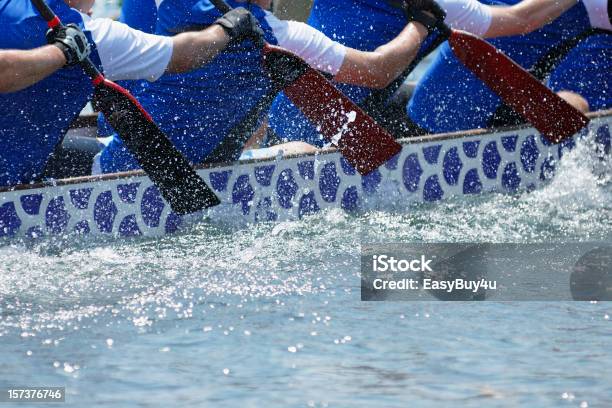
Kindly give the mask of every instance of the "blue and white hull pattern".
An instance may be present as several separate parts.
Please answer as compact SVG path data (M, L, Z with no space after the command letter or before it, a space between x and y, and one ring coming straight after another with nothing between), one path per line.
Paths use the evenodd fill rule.
M225 213L248 222L275 221L297 219L328 208L341 208L350 212L374 206L380 201L392 201L395 207L414 202L434 202L452 197L494 192L511 193L536 189L549 181L554 175L556 167L564 154L575 147L577 141L588 135L609 154L612 110L590 114L592 120L588 129L559 145L548 144L533 128L525 127L494 131L483 130L431 136L402 140L403 152L366 177L361 177L337 152L249 161L203 168L198 171L217 193L223 203L207 215L213 218ZM31 237L70 233L109 236L159 236L172 233L199 216L180 217L173 213L148 178L138 171L101 176L66 179L38 185L23 185L0 191L0 237Z

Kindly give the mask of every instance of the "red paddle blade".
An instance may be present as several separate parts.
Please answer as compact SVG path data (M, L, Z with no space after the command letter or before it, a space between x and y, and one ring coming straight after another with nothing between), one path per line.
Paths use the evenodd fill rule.
M494 92L508 105L536 128L545 138L554 143L558 143L567 138L572 136L589 123L589 119L545 86L515 62L487 42L471 34L453 29L449 41L450 45L457 58Z
M329 82L326 78L298 57L280 48L266 45L264 49L264 63L272 78L287 83L284 87L284 92L326 139L336 145L344 157L360 174L365 175L376 169L401 151L402 147L385 129L378 124L358 106Z

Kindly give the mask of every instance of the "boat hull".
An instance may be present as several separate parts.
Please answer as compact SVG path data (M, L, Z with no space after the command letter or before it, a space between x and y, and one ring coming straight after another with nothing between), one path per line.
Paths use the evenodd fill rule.
M593 114L589 128L558 146L549 144L532 128L527 127L493 131L478 131L430 136L402 141L403 151L377 170L365 177L361 176L336 152L210 166L197 170L212 187L222 201L221 205L211 211L182 218L173 213L146 176L139 172L61 180L52 184L24 185L0 192L0 237L37 237L56 234L78 234L92 236L158 236L173 233L201 217L224 218L247 223L298 219L328 208L340 208L352 212L374 207L383 202L402 207L415 202L435 202L457 196L468 196L490 192L513 193L535 189L550 181L560 160L584 136L592 137L609 154L612 110Z

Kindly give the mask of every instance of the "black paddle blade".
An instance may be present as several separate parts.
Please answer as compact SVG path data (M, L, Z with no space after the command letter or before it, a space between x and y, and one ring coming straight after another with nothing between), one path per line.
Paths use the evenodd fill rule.
M158 188L161 194L170 205L173 211L178 214L187 214L220 204L219 199L195 171L184 157L153 121L149 114L145 111L135 98L120 87L108 80L104 80L96 86L94 96L98 102L99 108L119 135L127 148L134 156L140 166L147 174Z

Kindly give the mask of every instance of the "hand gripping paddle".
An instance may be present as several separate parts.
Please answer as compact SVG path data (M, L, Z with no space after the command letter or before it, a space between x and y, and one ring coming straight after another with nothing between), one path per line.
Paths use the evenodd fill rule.
M436 25L441 32L442 38L447 38L451 48L456 57L501 99L507 105L529 122L548 140L553 143L558 143L572 136L589 123L588 118L545 86L536 78L507 56L488 42L467 32L451 29L441 20ZM405 1L389 0L391 6L405 10Z

